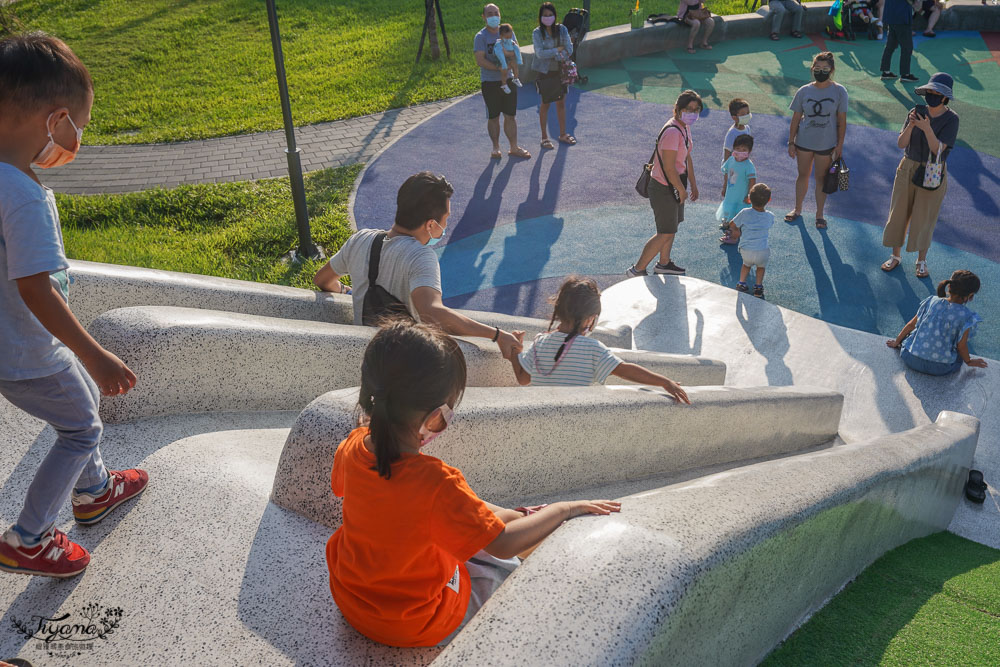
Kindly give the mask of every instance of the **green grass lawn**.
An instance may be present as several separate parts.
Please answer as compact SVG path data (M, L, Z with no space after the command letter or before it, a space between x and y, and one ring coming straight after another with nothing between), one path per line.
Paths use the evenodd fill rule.
M765 667L876 665L907 666L921 665L964 666L1000 664L1000 551L970 541L945 531L925 538L912 541L886 554L867 569L777 649L761 664Z
M169 190L157 189L128 194L83 196L57 195L67 253L70 258L200 274L309 288L313 288L311 278L322 262L285 263L281 257L297 246L297 234L288 178L279 178L260 181L184 186ZM332 255L352 233L347 214L347 199L361 165L315 171L304 177L313 239Z
M44 30L64 39L86 63L95 79L96 95L93 119L84 136L85 144L113 144L172 141L238 134L282 127L264 1L252 0L20 0L14 8L27 28ZM482 27L481 2L442 0L445 23L453 50L451 59L413 65L423 23L423 1L410 0L289 0L278 3L294 120L297 126L361 115L477 91L478 73L472 54L473 35ZM522 44L530 44L532 28L537 25L538 0L500 2L504 20L512 24ZM598 0L593 4L592 29L627 23L631 2ZM708 6L719 15L745 12L742 0L708 0ZM643 13L676 11L677 0L644 0ZM557 3L560 16L573 5Z

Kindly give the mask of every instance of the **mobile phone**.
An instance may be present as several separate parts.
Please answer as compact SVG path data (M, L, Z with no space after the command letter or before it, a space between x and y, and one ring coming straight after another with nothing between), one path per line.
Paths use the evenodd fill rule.
M927 105L916 105L914 108L915 113L921 116L926 117L928 116L928 109Z

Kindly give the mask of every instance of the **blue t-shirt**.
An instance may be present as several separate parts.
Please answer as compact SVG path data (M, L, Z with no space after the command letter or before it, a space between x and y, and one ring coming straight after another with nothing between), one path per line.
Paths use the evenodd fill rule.
M739 241L739 250L747 250L758 251L768 249L768 233L774 222L774 215L768 211L758 211L748 206L738 213L733 220L733 224L741 230L741 235Z
M533 343L517 357L522 367L531 377L531 386L588 386L594 384L602 384L615 368L623 362L603 344L595 339L580 335L574 336L556 363L555 358L560 346L566 341L567 334L557 331L538 335Z
M717 219L722 220L732 220L735 215L746 206L744 201L748 193L750 178L756 178L755 166L749 158L740 162L731 155L722 165L721 169L727 182L727 188L725 197L717 213Z
M68 263L65 256L58 212L53 192L37 183L13 165L0 161L0 380L14 381L45 377L64 370L73 362L72 352L49 332L26 306L18 290L16 279L47 272L54 286L68 303Z
M929 296L921 302L916 315L917 319L916 329L902 342L902 347L913 355L929 361L947 364L953 363L958 359L957 345L967 330L971 339L975 333L978 323L982 321L980 316L963 304L955 304L944 298Z
M495 32L490 32L488 28L484 26L475 36L474 41L474 52L485 52L487 60L495 65L499 65L499 61L494 54L494 48L501 48L495 44L500 40L499 30ZM501 72L498 70L491 70L480 67L480 77L481 81L501 81ZM516 42L516 34L512 37Z

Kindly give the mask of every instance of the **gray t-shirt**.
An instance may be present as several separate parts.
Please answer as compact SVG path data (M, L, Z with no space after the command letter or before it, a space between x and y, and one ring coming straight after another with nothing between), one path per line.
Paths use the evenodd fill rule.
M822 151L834 148L837 144L837 114L848 112L848 94L845 87L835 82L831 86L821 89L812 84L805 85L798 89L789 107L792 111L801 112L802 116L794 143L805 150Z
M68 301L68 263L65 256L58 212L53 192L41 186L13 165L0 161L0 380L14 381L46 377L68 368L73 361L73 353L46 329L26 306L18 291L16 279L47 272L59 293Z
M406 305L411 315L419 321L419 314L413 306L411 294L418 287L429 287L441 293L440 269L436 253L429 247L421 244L412 237L403 235L386 238L382 248L377 283ZM337 275L351 275L355 324L362 324L362 309L365 295L368 289L368 268L371 245L380 230L364 229L353 234L330 261L331 268Z
M474 52L486 52L487 60L495 65L499 65L499 60L493 55L494 51L495 43L500 40L499 31L490 32L486 26L475 35L474 42ZM480 75L481 81L501 81L501 71L488 69L480 67ZM516 33L513 38L516 42Z

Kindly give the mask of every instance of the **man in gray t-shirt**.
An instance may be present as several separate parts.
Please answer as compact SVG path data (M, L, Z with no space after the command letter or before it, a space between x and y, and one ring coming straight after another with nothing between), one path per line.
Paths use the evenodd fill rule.
M473 48L476 62L480 69L481 89L488 116L487 128L492 145L491 159L501 159L502 155L499 142L500 132L500 114L504 117L504 132L510 144L509 155L529 159L531 154L517 144L517 126L516 122L517 100L517 87L513 85L512 80L501 81L501 67L493 52L499 39L500 11L496 4L486 4L483 10L483 19L486 26L475 35ZM502 87L505 83L507 87L507 92Z
M408 311L417 321L434 323L451 335L482 337L497 343L504 357L508 359L521 345L511 333L479 323L443 305L440 270L436 253L430 248L444 236L450 212L451 185L441 176L425 171L409 177L398 191L395 221L384 241L380 258L377 284L406 305ZM340 276L351 275L353 284L354 324L362 324L364 298L370 287L368 277L370 249L382 231L367 229L355 233L314 277L314 283L326 292L349 293L340 280Z

